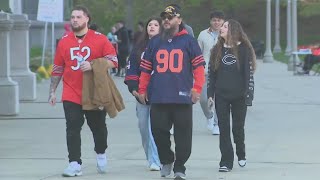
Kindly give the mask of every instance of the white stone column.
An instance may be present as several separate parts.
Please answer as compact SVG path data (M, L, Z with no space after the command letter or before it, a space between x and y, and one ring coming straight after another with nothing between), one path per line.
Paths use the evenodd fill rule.
M293 52L297 52L298 50L298 37L297 18L297 0L292 0L292 51ZM292 61L294 74L296 70L296 63L297 65L300 61L300 60L297 54L294 54L292 53Z
M275 53L283 52L282 51L280 44L280 0L276 0L275 3L275 45L273 51Z
M18 84L11 79L10 76L10 40L9 31L12 29L13 23L9 18L9 15L5 13L0 13L0 115L15 115L19 113L19 91Z
M21 0L9 0L9 5L11 10L13 14L22 14L22 4Z
M266 63L272 62L274 61L273 56L271 49L271 0L267 0L267 5L266 10L267 8L266 15L266 50L264 55L263 62L268 62Z
M292 39L291 30L292 26L291 25L292 20L291 15L291 0L287 0L287 46L285 51L285 55L290 56L291 54L292 49L291 44L292 46L291 37ZM289 66L288 69L290 69Z
M19 100L36 100L36 75L30 71L29 66L29 49L30 51L29 44L29 28L31 23L28 19L27 15L23 14L19 15L18 14L9 15L11 20L13 20L13 27L10 33L10 46L11 68L11 73L10 75L14 81L18 82L19 86Z

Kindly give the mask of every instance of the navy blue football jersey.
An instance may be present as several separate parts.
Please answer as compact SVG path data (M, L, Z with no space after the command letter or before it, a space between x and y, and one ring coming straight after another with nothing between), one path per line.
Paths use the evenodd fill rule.
M147 47L144 55L141 61L140 67L141 71L151 74L153 80L151 90L153 95L148 99L152 103L167 103L190 104L192 103L191 98L191 90L193 86L193 70L200 66L205 66L205 62L202 55L198 42L184 30L182 30L170 40L163 40L160 35L157 36L151 39Z

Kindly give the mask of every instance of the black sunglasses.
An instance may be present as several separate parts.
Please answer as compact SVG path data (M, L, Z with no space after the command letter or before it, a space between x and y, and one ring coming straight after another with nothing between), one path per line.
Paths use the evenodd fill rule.
M161 18L163 19L161 20L169 19L167 20L171 20L175 17L167 14L165 15L164 14Z

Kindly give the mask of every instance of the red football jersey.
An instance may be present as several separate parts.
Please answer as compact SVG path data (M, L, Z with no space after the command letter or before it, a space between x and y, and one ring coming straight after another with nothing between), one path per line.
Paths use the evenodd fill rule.
M70 101L81 105L82 101L82 89L83 73L80 68L81 61L91 61L98 58L105 57L107 59L113 61L116 66L118 62L115 49L109 41L106 36L98 32L89 29L87 33L82 39L78 39L73 33L69 33L63 37L59 42L57 48L54 61L52 76L63 76L63 86L62 101Z

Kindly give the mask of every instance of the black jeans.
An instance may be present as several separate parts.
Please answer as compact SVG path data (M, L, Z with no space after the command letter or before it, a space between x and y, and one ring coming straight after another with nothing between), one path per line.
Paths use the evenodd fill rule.
M174 162L174 166L173 171L178 172L185 173L185 163L189 158L191 153L192 143L192 128L193 124L192 119L192 104L152 104L150 113L151 119L151 126L152 132L158 151L160 160L162 164L169 164ZM172 125L174 126L175 155L171 149L170 132Z
M230 110L232 117L232 130L234 142L236 145L236 153L238 157L238 160L245 160L246 156L245 151L245 142L244 144L245 136L244 129L246 113L247 111L247 107L245 101L245 97L242 97L234 99L229 99L219 96L215 96L215 106L218 119L219 119L218 123L220 130L220 145L221 157L220 166L226 166L231 169L233 168L234 154L233 148L230 135Z
M104 153L107 147L107 137L108 133L105 121L106 111L96 110L89 111L85 110L82 110L82 106L78 104L68 101L63 101L63 105L66 119L66 135L68 151L69 162L76 161L80 164L82 164L81 157L81 130L84 123L84 114L87 120L87 123L91 130L93 135L95 146L95 152L100 154Z

